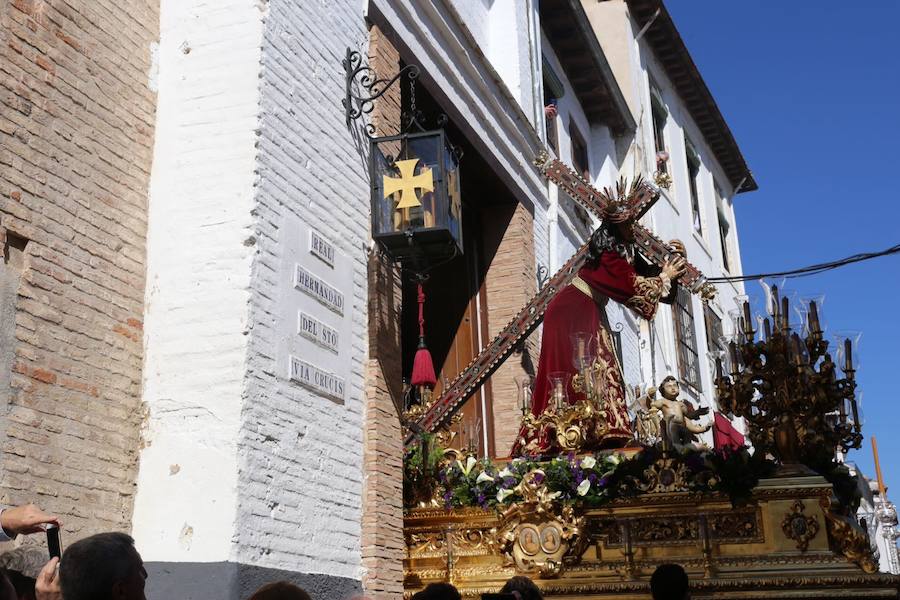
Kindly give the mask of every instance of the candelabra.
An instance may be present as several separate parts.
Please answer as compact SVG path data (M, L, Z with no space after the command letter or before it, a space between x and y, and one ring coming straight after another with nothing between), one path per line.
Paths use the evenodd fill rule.
M609 427L605 414L607 400L606 395L606 369L610 368L607 362L597 358L598 342L591 333L579 332L572 335L572 361L575 371L574 376L567 372L554 372L549 375L550 390L547 408L539 415L532 415L530 402L531 396L520 387L520 407L522 411L523 441L530 440L529 444L522 444L526 452L536 451L543 443L543 451L552 450L580 452L596 448ZM575 402L571 401L568 391L570 387L576 394Z
M726 411L744 418L748 425L749 437L757 451L768 452L788 470L803 471L801 465L822 450L859 448L862 438L858 403L856 398L854 338L850 336L838 345L837 360L842 364L843 378L839 376L820 325L817 301L810 301L805 316L806 322L799 332L791 330L789 301L786 297L779 299L777 287L773 287L772 315L761 320L763 332L761 339L756 340L749 302L743 301L742 314L736 318L735 332L727 344L726 363L729 373L724 374L722 358L716 360L716 387L720 406Z

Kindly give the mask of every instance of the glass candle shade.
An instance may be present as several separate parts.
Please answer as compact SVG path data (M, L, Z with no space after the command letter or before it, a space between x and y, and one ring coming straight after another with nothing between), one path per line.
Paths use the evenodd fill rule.
M518 404L523 416L532 410L532 395L533 391L532 384L532 377L527 374L522 374L515 377L514 381L517 387Z
M554 372L549 374L548 378L550 383L550 396L548 400L548 406L552 406L558 410L564 409L569 403L568 390L568 386L570 375L566 372Z
M832 345L831 349L835 364L846 374L849 371L856 371L859 367L859 345L862 332L849 330L836 331L832 337Z
M590 367L596 358L597 350L594 336L589 332L576 332L571 335L572 353L572 363L575 370L580 372Z

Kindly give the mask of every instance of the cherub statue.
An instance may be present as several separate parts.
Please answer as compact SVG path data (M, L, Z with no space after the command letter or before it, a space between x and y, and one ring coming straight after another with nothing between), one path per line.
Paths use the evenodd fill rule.
M630 408L634 414L634 431L636 440L647 447L657 444L662 438L660 423L662 418L660 411L651 405L652 400L658 388L652 386L647 389L646 394L641 394L640 388L636 386L634 392L635 400Z
M662 397L655 400L657 389L652 387L648 389L646 393L639 401L643 409L649 413L654 409L658 410L662 416L661 434L665 448L679 450L694 447L694 443L698 441L697 434L710 430L711 424L701 425L695 422L701 417L709 413L709 409L705 407L697 409L688 401L679 399L680 386L676 378L668 376L660 383L659 390Z

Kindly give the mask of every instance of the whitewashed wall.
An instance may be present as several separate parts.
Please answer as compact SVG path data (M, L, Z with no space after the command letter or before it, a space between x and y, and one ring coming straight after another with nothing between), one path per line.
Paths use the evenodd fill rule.
M249 334L250 265L255 251L253 219L255 146L259 97L258 75L264 16L257 3L250 0L195 1L167 0L161 1L157 121L149 206L146 306L144 333L145 354L143 396L148 410L133 521L134 536L145 561L213 562L234 558L233 540L238 499L238 445Z
M241 440L237 543L239 561L271 568L360 579L362 415L367 326L366 252L369 226L369 192L365 162L346 127L340 101L345 87L341 61L347 48L365 49L367 36L359 5L353 1L308 4L286 1L270 1L262 44L256 203L254 207L256 247L250 302L251 325ZM290 379L289 362L292 355L344 380L344 393L336 400ZM294 287L294 273L298 264L343 295L343 311L335 312ZM320 346L298 334L297 319L300 310L339 332L337 353ZM337 250L333 266L309 253L309 231L319 231Z

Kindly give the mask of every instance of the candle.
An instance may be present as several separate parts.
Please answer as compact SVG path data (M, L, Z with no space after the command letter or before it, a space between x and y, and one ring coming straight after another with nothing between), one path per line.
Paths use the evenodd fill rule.
M818 314L818 310L815 301L810 301L809 318L809 328L811 332L819 333L820 331Z
M744 328L745 333L749 336L752 331L752 324L750 306L749 302L745 301L743 304Z
M794 362L796 366L801 366L803 362L803 358L800 338L796 333L792 338L794 353Z
M716 366L716 370L717 380L722 379L723 377L722 362L720 358L716 358L715 364Z
M738 357L737 346L734 342L730 342L729 347L732 363L732 373L735 374L738 372Z
M789 300L786 296L781 299L782 313L781 315L782 319L782 329L786 332L789 328Z
M764 319L764 326L765 338L767 342L771 336L771 328L769 318L768 320L768 317Z
M773 320L776 324L778 323L779 305L780 305L778 291L778 286L772 286L772 312Z
M850 339L845 339L844 347L845 349L845 356L846 358L844 371L853 371L852 354L852 345Z
M854 425L855 430L858 432L861 430L861 426L858 413L858 409L857 402L855 396L851 400L851 406L853 415Z

